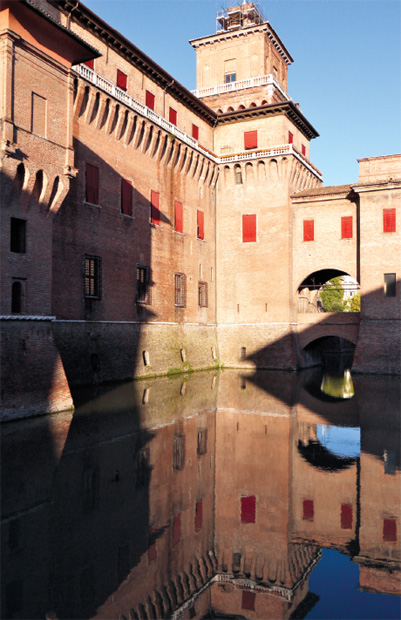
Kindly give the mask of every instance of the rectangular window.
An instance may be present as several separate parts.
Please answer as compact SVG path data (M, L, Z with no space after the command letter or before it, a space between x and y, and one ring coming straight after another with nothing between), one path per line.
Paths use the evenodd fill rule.
M177 232L183 233L183 206L181 202L177 201L175 201L174 206L174 230Z
M195 515L195 532L199 532L202 528L203 518L203 505L202 500L200 500L196 502Z
M313 500L303 500L303 520L312 521L314 520L314 504Z
M384 233L391 232L396 232L396 211L395 207L390 209L383 209L383 231Z
M314 220L304 220L303 223L303 240L304 242L309 241L314 241Z
M99 169L91 164L86 163L86 202L96 205L100 204L99 203Z
M25 241L26 239L26 220L11 217L10 234L10 251L16 253L25 253L26 249Z
M175 289L175 305L179 307L186 307L186 275L182 273L174 273Z
M102 269L102 262L100 257L84 255L84 294L85 298L97 299L101 299Z
M199 127L197 125L193 124L192 125L192 137L197 140L199 139Z
M396 520L394 519L383 519L383 541L392 542L396 542L397 540L397 527Z
M207 429L200 429L198 430L197 441L197 451L198 457L207 453Z
M293 133L289 131L288 134L288 143L291 144L293 143Z
M242 609L253 611L255 611L255 605L256 593L249 590L243 590L242 593Z
M302 145L301 147L301 151L303 156L306 156L306 149L305 145Z
M241 496L241 523L255 523L256 517L256 496Z
M159 193L154 191L151 191L151 223L155 225L160 225L160 220L159 199Z
M258 144L258 134L257 130L252 131L244 132L244 146L245 150L257 148Z
M146 266L137 265L136 272L136 303L149 304L150 302L149 279L149 268Z
M173 540L173 545L177 544L181 539L181 513L178 513L174 516L173 521L173 532L172 536Z
M83 64L84 64L91 69L94 70L94 59L90 59L92 60L85 61Z
M173 443L173 469L177 471L183 471L185 463L186 445L186 440L185 435L175 435Z
M155 95L148 91L146 91L146 106L152 110L154 110L155 106Z
M225 83L231 83L236 81L236 73L232 72L233 73L226 73L225 76Z
M177 124L177 111L170 107L169 110L169 122L176 126Z
M396 297L396 274L394 273L386 273L388 274L384 274L384 296L387 297Z
M243 243L248 242L256 242L256 214L249 215L242 215L242 239Z
M198 303L199 307L202 307L207 308L208 306L208 286L206 282L199 282L198 285Z
M341 239L351 239L353 235L353 223L352 216L344 216L346 217L341 217Z
M31 122L31 131L39 136L46 137L47 113L47 99L33 92L32 93L32 99Z
M121 213L128 216L132 216L132 185L131 181L125 179L121 179Z
M198 209L197 214L197 238L203 240L204 238L204 213Z
M353 514L352 505L350 504L342 504L341 507L341 528L344 529L352 529L353 518Z
M117 70L117 87L125 91L127 90L127 75L118 69Z

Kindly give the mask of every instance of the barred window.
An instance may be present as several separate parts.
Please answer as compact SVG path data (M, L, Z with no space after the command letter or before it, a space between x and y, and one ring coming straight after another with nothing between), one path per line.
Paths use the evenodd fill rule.
M101 299L102 269L102 261L100 257L84 255L84 298Z
M173 450L173 469L181 472L184 468L185 462L186 444L186 440L185 435L177 435L174 437Z
M146 266L137 265L136 286L136 299L137 303L150 304L151 302L150 298L149 279L149 268Z
M182 273L175 273L174 277L175 281L175 305L179 307L186 307L186 275Z
M208 307L208 286L206 282L199 282L198 287L198 303L199 307Z
M207 429L200 429L198 430L197 439L197 451L198 457L207 453Z

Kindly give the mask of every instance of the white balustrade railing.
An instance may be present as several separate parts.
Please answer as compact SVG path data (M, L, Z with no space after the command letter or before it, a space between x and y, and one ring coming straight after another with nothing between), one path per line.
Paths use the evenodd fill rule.
M267 75L261 76L219 85L190 91L199 98L236 91L259 86L275 86L287 101L291 99L274 76L272 73Z
M268 149L261 149L229 155L223 155L219 157L215 155L201 146L198 141L171 123L126 92L107 80L85 65L81 64L73 67L77 74L117 100L170 133L202 154L210 160L217 164L252 160L264 157L273 157L279 155L292 154L300 161L316 176L321 179L319 172L294 148L292 144L281 145ZM251 78L251 80L262 80L265 78L275 78L271 75L258 78Z

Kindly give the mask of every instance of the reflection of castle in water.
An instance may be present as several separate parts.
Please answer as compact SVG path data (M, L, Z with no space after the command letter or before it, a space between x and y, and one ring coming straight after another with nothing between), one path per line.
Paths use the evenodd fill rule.
M399 385L391 378L354 377L356 398L343 402L321 401L300 383L299 375L268 372L246 377L227 370L219 376L207 373L126 384L109 391L100 391L94 400L82 392L82 404L74 414L62 414L18 423L18 438L12 423L3 430L3 607L8 617L109 618L200 618L214 616L273 618L303 617L318 598L309 591L308 577L321 556L321 547L331 547L348 554L359 566L360 589L393 594L400 592L400 494ZM321 430L337 420L341 426L346 418L350 429L360 426L361 453L339 454L323 437Z

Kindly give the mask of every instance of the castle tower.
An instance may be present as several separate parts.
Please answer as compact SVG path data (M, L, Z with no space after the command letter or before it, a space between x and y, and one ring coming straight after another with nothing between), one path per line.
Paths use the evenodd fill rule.
M290 195L302 189L320 186L322 180L319 171L309 162L309 141L319 135L287 93L287 68L292 62L291 56L272 27L253 3L246 3L223 10L218 16L216 34L190 41L197 54L197 95L218 113L213 148L220 161L219 178L217 186L216 211L217 252L216 257L217 313L221 357L230 365L273 367L277 363L282 367L292 368L296 366L293 337L295 319L294 294L298 286L293 277L293 218Z

